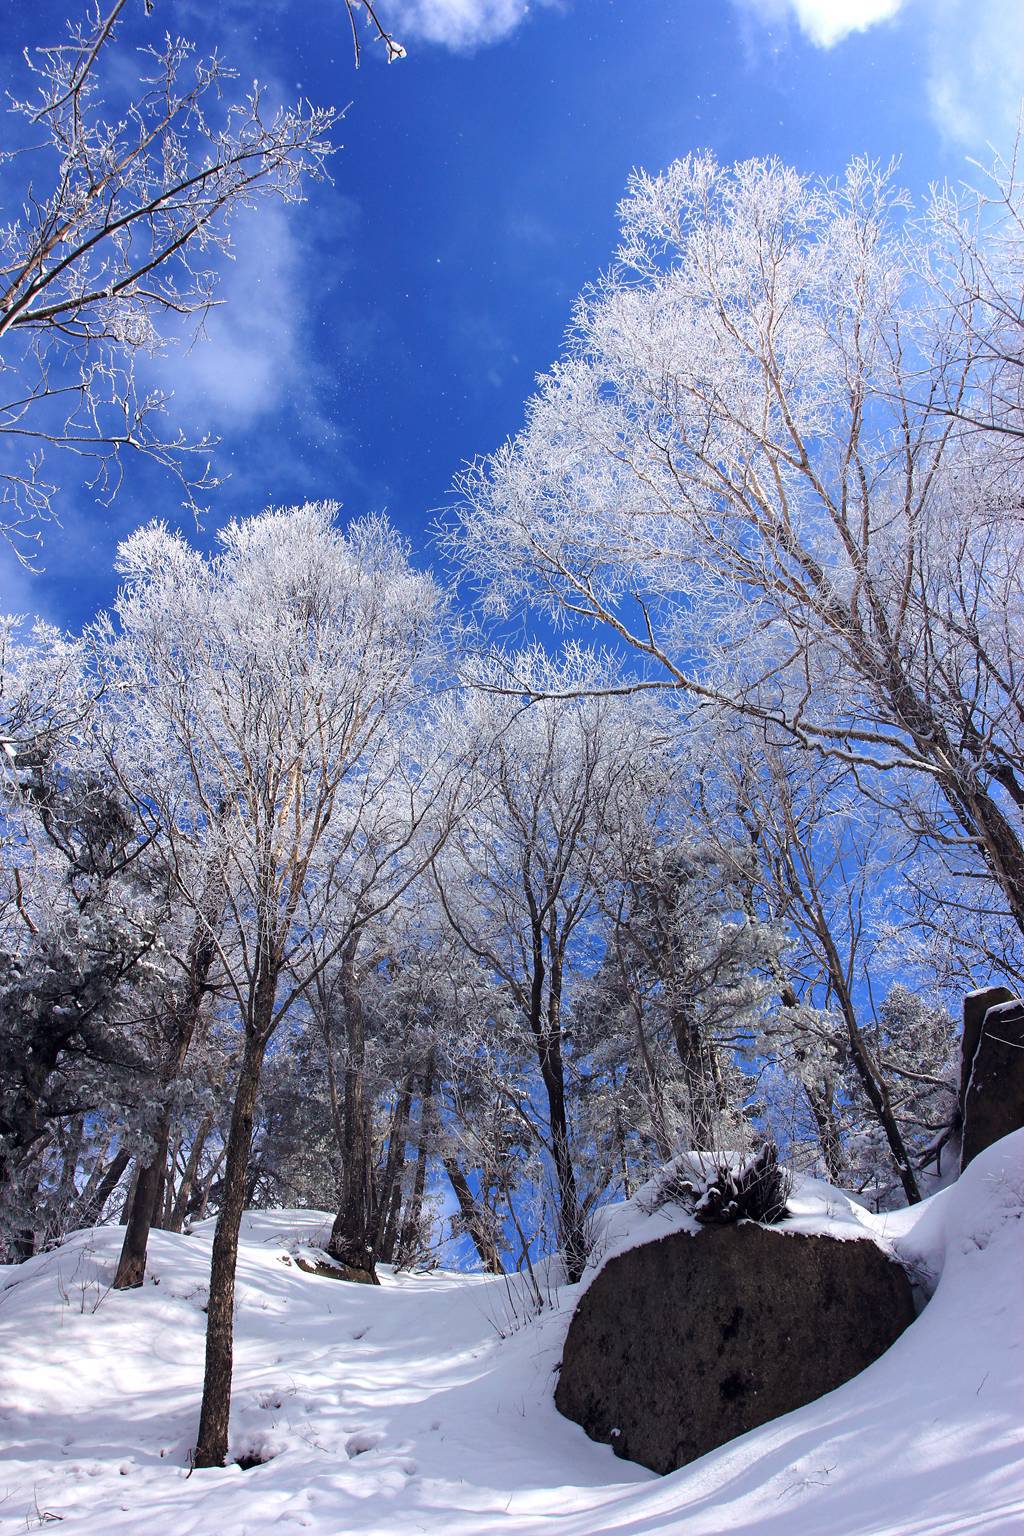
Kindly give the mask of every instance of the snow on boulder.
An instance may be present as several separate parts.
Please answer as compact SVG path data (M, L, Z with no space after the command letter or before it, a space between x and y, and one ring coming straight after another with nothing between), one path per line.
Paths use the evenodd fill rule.
M621 1456L666 1474L743 1433L817 1399L853 1377L884 1353L915 1317L911 1286L903 1269L869 1238L849 1239L742 1223L694 1232L685 1229L632 1248L607 1262L583 1295L567 1334L555 1400L560 1411Z

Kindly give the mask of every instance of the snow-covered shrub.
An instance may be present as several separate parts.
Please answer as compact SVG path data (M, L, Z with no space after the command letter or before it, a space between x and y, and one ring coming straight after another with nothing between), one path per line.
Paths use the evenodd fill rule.
M668 1203L682 1204L702 1224L724 1224L746 1220L767 1224L779 1223L788 1213L787 1203L792 1187L791 1175L779 1163L777 1147L773 1141L767 1140L747 1155L711 1154L684 1154L672 1161L655 1182L646 1207L652 1211Z

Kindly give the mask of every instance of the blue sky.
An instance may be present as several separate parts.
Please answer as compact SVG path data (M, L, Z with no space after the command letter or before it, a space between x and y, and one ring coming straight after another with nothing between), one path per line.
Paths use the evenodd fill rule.
M156 378L175 392L174 416L186 426L220 435L217 466L231 478L213 496L205 535L229 517L313 497L337 498L349 514L384 508L430 561L429 527L460 464L517 430L534 375L556 356L574 295L609 260L615 243L615 208L631 167L657 169L689 150L709 146L724 160L774 153L806 170L836 174L852 154L902 155L905 182L919 195L931 180L970 176L969 156L988 159L987 143L1008 148L1024 83L1024 3L1014 0L552 0L527 7L514 0L380 0L380 13L409 49L407 60L389 67L371 46L356 73L342 0L158 0L149 22L138 0L119 46L125 56L159 26L194 37L282 95L347 106L333 180L295 210L267 206L241 226L207 342L162 360ZM49 530L40 575L28 576L0 557L0 604L75 626L113 595L112 556L118 537L153 515L179 518L174 485L131 464L123 493L111 510L97 507L64 464L63 530ZM58 40L73 0L42 0L32 8L7 0L0 10L0 68L16 81L21 46Z

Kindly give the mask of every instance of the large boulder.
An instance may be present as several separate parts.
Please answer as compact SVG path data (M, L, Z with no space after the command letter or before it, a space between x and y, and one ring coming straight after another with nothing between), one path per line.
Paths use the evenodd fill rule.
M972 994L965 1000L960 1109L962 1124L961 1169L991 1144L1024 1126L1024 1004L1001 986Z
M809 1402L849 1380L886 1350L915 1317L911 1288L904 1271L870 1240L841 1240L825 1236L790 1234L748 1222L693 1233L678 1233L635 1248L609 1261L581 1298L568 1332L555 1398L558 1409L620 1455L662 1473L672 1471L750 1429Z

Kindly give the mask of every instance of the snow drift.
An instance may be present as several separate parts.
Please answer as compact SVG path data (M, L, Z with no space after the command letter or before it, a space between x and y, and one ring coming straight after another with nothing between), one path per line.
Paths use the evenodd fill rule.
M554 1374L577 1288L564 1288L556 1308L509 1333L512 1311L502 1279L446 1274L384 1277L380 1289L351 1286L303 1273L291 1257L297 1246L321 1241L324 1218L309 1212L262 1213L246 1219L240 1258L232 1456L263 1464L189 1474L188 1459L197 1426L211 1225L188 1237L153 1234L149 1279L140 1292L109 1293L121 1235L115 1228L81 1233L51 1254L0 1271L0 1530L22 1531L55 1523L82 1536L245 1536L294 1527L327 1536L390 1536L416 1531L458 1536L567 1536L752 1533L768 1536L1009 1536L1024 1529L1024 1225L1024 1130L980 1154L958 1183L912 1210L873 1217L824 1184L804 1183L796 1192L794 1229L876 1237L908 1265L929 1304L891 1350L853 1382L662 1479L622 1462L556 1413L552 1398ZM672 1213L643 1216L633 1203L608 1213L604 1255L664 1231Z

